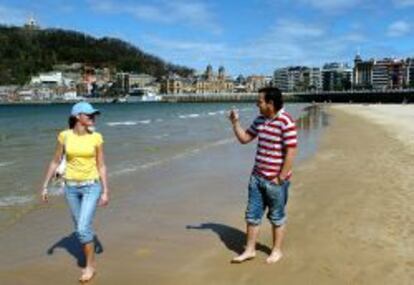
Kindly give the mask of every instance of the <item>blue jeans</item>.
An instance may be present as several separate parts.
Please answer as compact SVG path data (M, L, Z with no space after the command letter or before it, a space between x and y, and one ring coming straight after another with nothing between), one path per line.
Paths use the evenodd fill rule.
M264 212L268 207L268 212L267 217L273 225L278 226L285 224L287 217L286 218L285 208L288 198L288 190L290 183L289 181L285 181L282 185L278 185L275 183L266 179L256 175L252 175L250 179L248 191L248 201L245 215L245 219L248 224L255 225L260 225Z
M94 239L94 231L92 227L93 219L95 214L98 201L101 195L101 186L98 182L90 185L84 186L65 186L65 197L68 205L71 211L72 216L75 226L75 230L77 235L79 239L82 244L86 244L92 242Z

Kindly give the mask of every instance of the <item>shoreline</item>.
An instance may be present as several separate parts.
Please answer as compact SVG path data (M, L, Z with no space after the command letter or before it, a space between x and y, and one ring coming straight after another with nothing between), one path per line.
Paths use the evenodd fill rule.
M196 153L201 152L208 152L210 148L214 148L219 147L223 144L234 144L236 140L230 130L224 134L227 135L218 140L214 139L210 141L206 141L191 145L189 144L184 147L173 149L169 152L164 149L158 149L161 154L157 154L158 159L153 159L145 163L140 152L133 155L140 155L140 159L141 163L136 162L127 164L123 164L112 155L108 157L112 166L116 165L118 167L113 167L108 174L111 178L117 176L121 176L125 179L137 172L146 171L157 171L157 167L163 164L174 163L173 161L179 159L187 159L187 157L195 157L192 159L197 159ZM5 195L0 197L0 232L6 229L20 219L24 215L42 207L38 202L35 193L36 188L32 191L27 193L13 194ZM297 109L302 111L298 116L300 122L302 122L308 137L320 136L319 128L324 128L321 126L309 126L309 121L312 120L311 117L319 117L321 112L309 106ZM50 194L54 196L62 194L57 185L56 187L50 186ZM302 149L301 154L310 155L314 152L313 148L308 150ZM204 115L209 117L225 111L210 113ZM311 143L316 145L318 140L316 139ZM168 134L163 140L168 141ZM196 116L201 114L190 114ZM114 143L110 142L109 147ZM246 111L246 108L240 111ZM8 171L13 174L12 170ZM109 126L109 123L104 124Z
M414 254L413 192L414 180L410 175L414 169L410 164L413 152L388 132L389 127L371 122L357 114L354 106L344 105L331 107L329 112L333 117L330 126L325 130L316 154L296 167L288 205L289 223L284 249L285 257L280 263L270 266L263 264L271 239L268 223L264 219L262 233L259 239L261 246L256 260L240 265L230 265L229 260L244 247L244 213L247 183L253 160L254 146L246 147L231 144L199 154L198 160L185 160L164 166L156 173L132 177L126 181L116 181L126 195L117 195L114 190L112 205L109 209L99 210L96 227L105 252L98 256L99 284L147 284L270 284L276 282L291 284L409 284L413 280ZM11 262L10 266L0 268L2 284L44 284L46 279L49 283L74 284L78 275L76 252L68 247L69 235L61 239L63 234L71 232L70 218L62 204L55 204L54 209L46 208L29 217L17 228L0 236L0 241L4 247L0 250L0 258ZM52 255L45 254L50 245L63 240ZM27 235L35 239L36 247L30 244ZM11 248L24 262L10 255ZM194 173L187 169L198 169ZM43 220L53 214L50 220Z
M370 90L323 91L283 92L284 101L290 103L337 103L342 104L346 103L353 104L403 104L414 103L414 89L406 89ZM208 103L227 102L231 103L244 102L256 102L258 93L256 92L250 92L242 93L232 92L230 93L223 92L219 93L183 93L173 94L169 93L159 94L161 101L143 101L137 103ZM0 101L0 105L32 105L69 104L85 100L94 103L125 104L130 104L135 102L120 102L119 99L125 99L125 96L120 96L116 97L81 97L77 99L63 100L45 100L11 101L4 100Z

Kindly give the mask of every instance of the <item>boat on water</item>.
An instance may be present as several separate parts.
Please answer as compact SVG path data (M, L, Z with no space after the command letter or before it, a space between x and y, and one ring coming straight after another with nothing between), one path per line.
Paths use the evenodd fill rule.
M111 99L110 103L126 103L127 101L126 97L117 97L119 98Z
M154 92L154 91L148 88L134 88L130 90L129 94L125 97L127 102L157 102L161 101L162 97Z

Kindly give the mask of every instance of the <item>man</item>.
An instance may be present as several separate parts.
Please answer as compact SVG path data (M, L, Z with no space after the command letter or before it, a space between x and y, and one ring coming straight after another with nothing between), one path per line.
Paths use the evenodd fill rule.
M285 210L292 171L293 160L297 152L297 130L293 119L283 108L283 102L282 95L279 89L274 87L267 87L259 90L259 95L257 104L260 114L246 131L241 127L238 114L235 110L231 110L229 118L232 124L235 135L241 144L246 144L258 137L258 142L255 163L250 179L248 192L248 200L245 218L247 225L247 242L245 250L242 254L232 259L232 263L240 263L255 257L256 253L255 248L262 217L266 208L268 208L267 216L272 225L273 245L271 253L266 260L267 264L275 263L283 257L281 248L285 231L286 215Z

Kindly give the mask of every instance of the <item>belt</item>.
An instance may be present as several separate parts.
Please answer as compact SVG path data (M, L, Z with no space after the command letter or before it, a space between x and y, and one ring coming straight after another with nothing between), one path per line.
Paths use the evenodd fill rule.
M98 180L94 179L96 180L86 180L82 181L66 180L65 183L68 186L75 187L79 187L88 186L94 184L98 182Z

